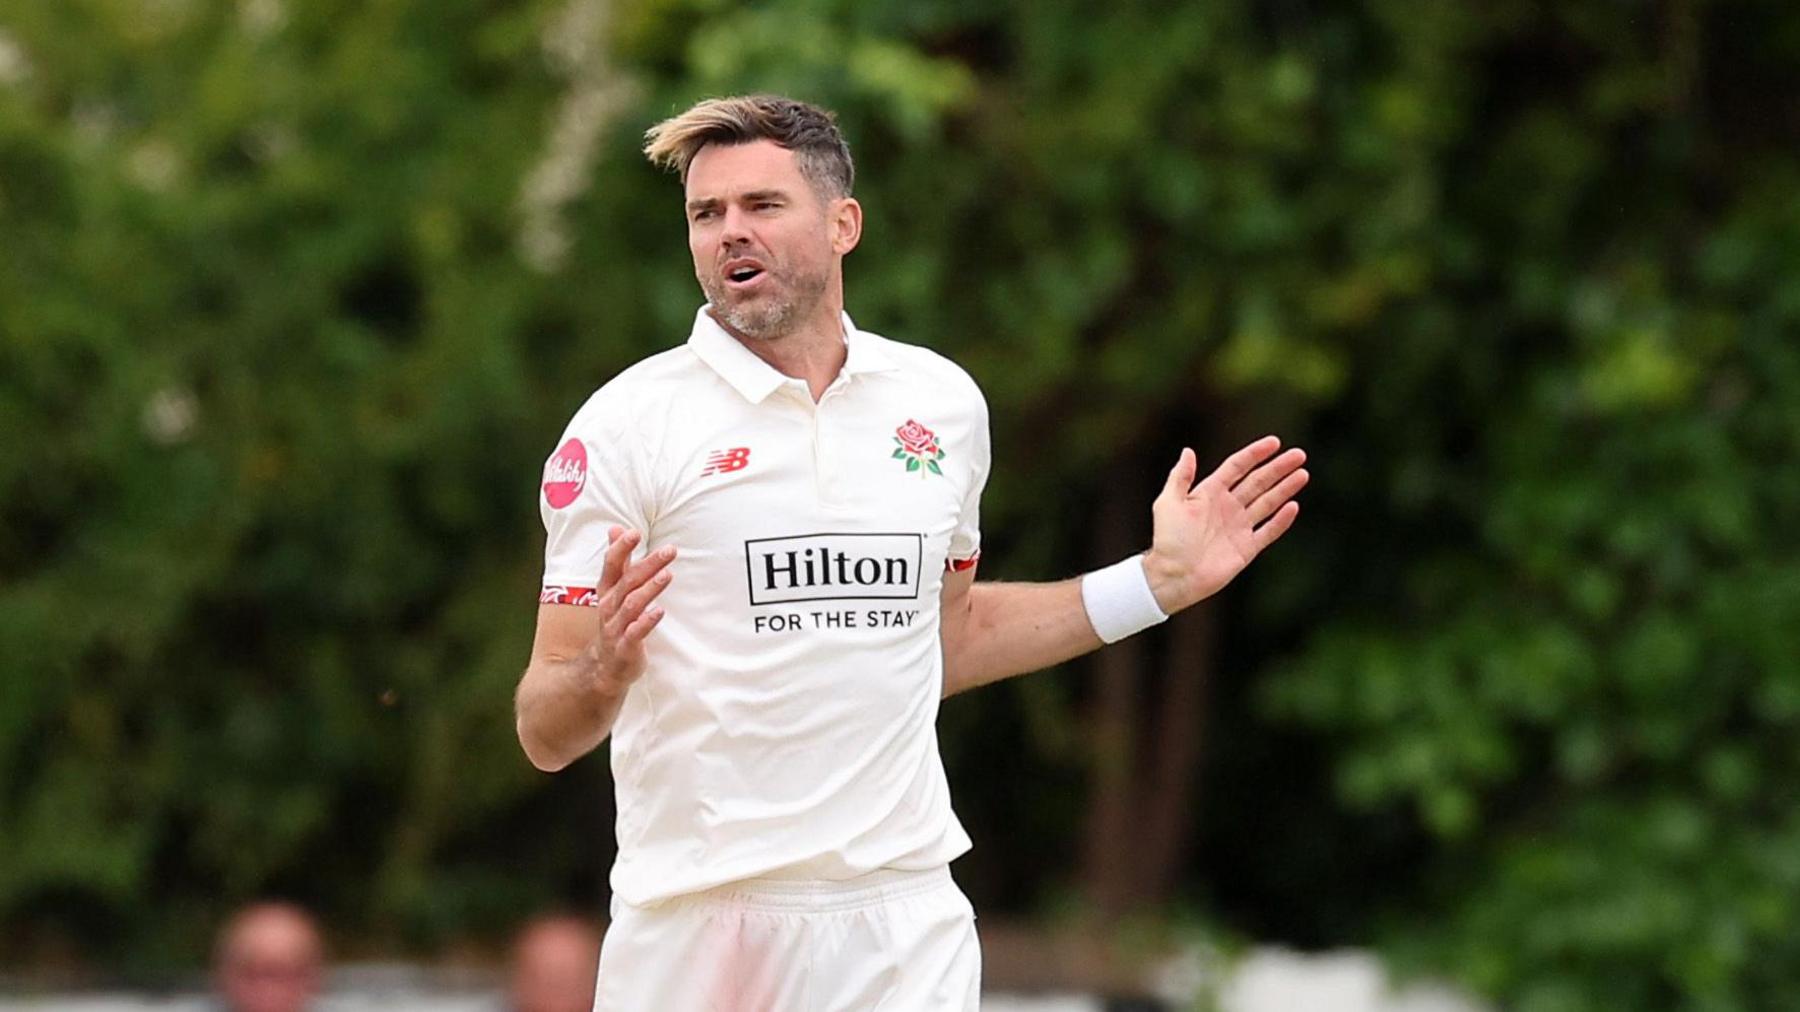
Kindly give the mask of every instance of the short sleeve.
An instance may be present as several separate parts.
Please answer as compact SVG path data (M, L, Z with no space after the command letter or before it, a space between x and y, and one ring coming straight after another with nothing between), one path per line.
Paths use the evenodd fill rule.
M974 405L969 434L968 484L955 527L951 535L946 563L951 572L973 568L980 555L980 500L991 468L991 449L987 406L978 389L973 391Z
M639 490L642 484L635 467L630 442L619 434L583 424L579 414L545 465L538 499L546 534L545 561L540 603L588 605L596 604L596 591L611 526L647 530L646 511Z

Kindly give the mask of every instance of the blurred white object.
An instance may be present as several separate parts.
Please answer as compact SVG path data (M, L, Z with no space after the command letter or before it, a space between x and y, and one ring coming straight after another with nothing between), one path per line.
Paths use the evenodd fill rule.
M1213 952L1197 950L1166 964L1158 975L1159 994L1175 1008L1190 1007L1210 990L1220 1012L1490 1012L1488 1007L1446 986L1416 983L1395 989L1382 962L1372 953L1354 950L1312 955L1273 947L1254 949L1237 961L1226 961Z
M350 987L338 987L320 1003L320 1012L502 1012L504 1006L497 991L470 991L428 990L411 986L409 980L372 978L365 973ZM218 1007L204 996L191 994L161 998L124 995L46 996L35 998L0 998L0 1012L218 1012ZM982 1012L1105 1012L1100 1000L1076 995L1009 996L989 994L983 996Z
M134 998L128 994L92 994L78 998L46 994L40 998L0 998L0 1012L121 1012L218 1012L218 1007L200 996L183 996L179 998Z
M167 387L157 391L145 405L142 414L142 425L146 434L155 442L164 445L172 445L183 441L192 433L198 418L198 404L192 393L182 388Z
M1230 960L1211 949L1197 947L1164 965L1156 975L1156 991L1172 1012L1204 1007L1226 1012L1492 1012L1491 1008L1447 987L1432 985L1393 986L1380 959L1359 950L1310 955L1272 947L1252 949L1240 959ZM338 967L320 1012L501 1012L499 988L478 978L444 980L443 971L400 965L362 964ZM73 996L9 997L0 989L1 1012L217 1012L203 995L185 994L157 997L105 994ZM986 993L982 1001L983 1012L1105 1012L1101 999L1067 992L1036 995ZM1214 1004L1200 1005L1205 995L1214 995Z
M1030 997L1011 997L1002 995L984 994L981 1003L982 1012L1105 1012L1100 1000L1076 995L1050 995Z
M16 85L24 82L30 73L30 64L22 47L4 32L0 32L0 85Z

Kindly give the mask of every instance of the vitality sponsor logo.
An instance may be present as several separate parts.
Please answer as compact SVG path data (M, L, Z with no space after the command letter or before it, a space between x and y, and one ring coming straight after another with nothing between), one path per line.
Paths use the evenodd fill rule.
M552 509L560 510L570 505L577 499L585 485L588 467L588 459L584 444L577 438L569 438L558 450L546 464L543 478L542 489L547 502Z
M816 534L746 541L746 571L750 604L757 605L829 600L918 599L923 555L923 535L914 533Z

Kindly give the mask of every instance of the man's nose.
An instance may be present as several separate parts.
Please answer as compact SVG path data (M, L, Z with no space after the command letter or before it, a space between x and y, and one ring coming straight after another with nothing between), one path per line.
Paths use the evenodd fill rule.
M748 214L733 204L725 209L720 239L724 244L729 245L748 241L750 237Z

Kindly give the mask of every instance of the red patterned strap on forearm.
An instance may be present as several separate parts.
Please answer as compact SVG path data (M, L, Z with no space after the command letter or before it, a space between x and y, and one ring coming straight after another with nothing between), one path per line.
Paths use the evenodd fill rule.
M963 560L951 558L946 558L946 572L962 572L974 569L979 561L980 555L978 551L975 555Z
M597 588L591 587L545 585L540 592L540 604L560 604L592 607L598 604Z

